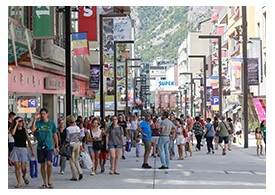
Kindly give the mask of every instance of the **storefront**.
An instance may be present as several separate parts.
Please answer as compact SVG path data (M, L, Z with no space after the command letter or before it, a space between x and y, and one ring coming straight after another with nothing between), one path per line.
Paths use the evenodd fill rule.
M18 67L14 66L12 72L8 76L9 103L8 108L9 112L12 111L24 118L26 122L31 121L34 116L34 113L38 112L42 107L46 107L49 111L49 117L57 122L57 119L60 117L65 118L66 109L65 82L65 77L56 75L49 72L43 71L39 71L32 69L19 66ZM92 113L91 108L91 99L86 99L86 84L89 82L73 79L72 90L72 94L74 98L73 108L77 108L77 115L87 116Z

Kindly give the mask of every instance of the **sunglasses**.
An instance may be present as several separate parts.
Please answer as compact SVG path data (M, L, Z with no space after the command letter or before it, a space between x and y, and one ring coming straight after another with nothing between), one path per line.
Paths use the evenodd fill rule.
M23 122L23 120L19 120L18 122Z

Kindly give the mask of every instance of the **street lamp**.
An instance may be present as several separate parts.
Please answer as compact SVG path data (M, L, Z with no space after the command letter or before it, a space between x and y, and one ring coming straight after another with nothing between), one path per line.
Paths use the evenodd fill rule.
M198 37L201 39L218 39L218 53L219 59L218 57L219 61L219 114L222 115L222 61L221 50L222 48L221 43L222 45L221 40L221 36L217 35L199 35Z
M192 58L202 58L203 60L203 70L204 74L203 78L204 76L203 80L204 79L203 83L204 89L204 98L201 100L203 100L203 104L201 104L201 107L204 107L204 116L206 119L206 72L207 68L206 61L206 56L204 55L190 55L187 57ZM203 111L203 109L200 110ZM203 112L200 113L203 114ZM201 84L202 86L202 83ZM202 96L201 97L202 99Z
M66 69L65 67L66 73L66 114L67 116L72 114L72 75L71 56L71 7L69 6L65 6L65 30L66 34L65 41L66 39L65 50L65 57Z
M193 106L192 108L193 104L193 94L192 96L193 92L192 85L191 87L191 103L190 107L191 107L190 113L193 114ZM192 73L180 73L180 75L190 75L191 79L190 77L190 82L192 82L193 77Z
M248 84L248 71L247 52L247 19L246 6L242 6L242 24L243 30L242 34L243 38L243 49L242 47L243 55L242 76L243 80L243 108L242 106L243 111L244 121L243 119L244 125L244 148L248 148L248 95L249 91Z
M114 113L117 117L117 62L116 64L117 58L116 49L116 45L121 43L125 43L125 44L129 43L133 44L135 42L131 40L122 40L120 41L114 41L114 89L115 93L114 98Z
M125 112L125 116L128 116L129 110L128 112L128 61L139 61L142 59L138 58L126 58L125 63L125 77L126 93L126 105ZM140 68L140 66L129 66L129 67L136 68Z
M100 29L100 38L99 42L100 46L100 113L101 121L104 122L105 112L105 106L104 91L103 87L104 77L104 61L103 38L103 19L106 18L122 17L126 17L128 15L124 13L119 13L117 14L102 14L98 15L100 16L99 31ZM116 91L115 92L116 94Z

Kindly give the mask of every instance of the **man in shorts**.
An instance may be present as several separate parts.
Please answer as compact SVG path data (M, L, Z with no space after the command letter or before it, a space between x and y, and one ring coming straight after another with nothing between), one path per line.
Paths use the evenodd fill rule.
M145 149L144 156L144 162L142 166L142 168L152 168L152 167L148 165L148 161L151 149L151 135L150 120L151 116L148 114L147 113L145 120L144 120L140 123L139 130L139 131L142 135L142 140L144 144Z
M57 153L58 151L59 153L57 130L56 126L53 120L48 119L48 111L46 108L42 108L39 113L35 113L34 119L31 126L31 130L32 132L37 131L38 136L37 138L38 142L37 149L37 155L38 161L41 165L41 175L43 179L43 183L41 187L42 188L53 188L53 184L51 180L52 170L52 160L54 145ZM46 175L48 178L48 185L46 182ZM38 117L39 118L41 119L37 121ZM55 141L55 146L54 144Z
M228 137L229 133L228 132L230 129L230 127L227 121L225 121L225 116L224 118L222 115L221 120L218 127L219 135L219 144L220 146L223 150L222 155L226 155L226 149L228 142ZM224 147L222 147L222 143L224 142Z

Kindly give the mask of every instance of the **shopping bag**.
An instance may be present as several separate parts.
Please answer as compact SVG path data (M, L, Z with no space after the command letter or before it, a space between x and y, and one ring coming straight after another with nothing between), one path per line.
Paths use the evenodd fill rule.
M53 166L56 167L58 167L59 163L58 164L59 160L59 154L54 154L53 162Z
M126 150L127 152L131 152L132 142L130 141L126 141Z
M91 169L92 165L92 161L89 154L86 152L82 152L81 155L81 160L83 165L83 169Z
M233 143L237 143L235 142L237 141L235 135L233 138Z
M205 144L205 139L202 139L200 144L202 145L200 146L204 146Z
M38 171L37 162L35 158L31 158L29 165L30 165L30 177L33 178L37 178L38 176Z

